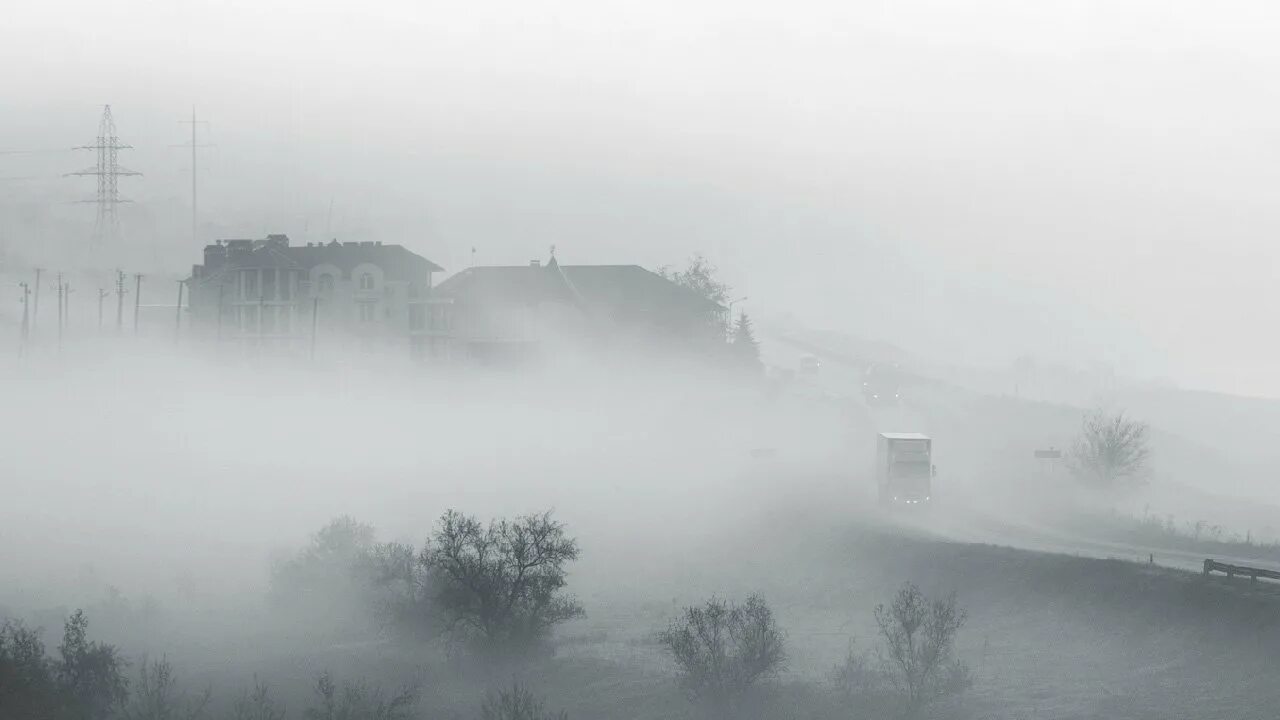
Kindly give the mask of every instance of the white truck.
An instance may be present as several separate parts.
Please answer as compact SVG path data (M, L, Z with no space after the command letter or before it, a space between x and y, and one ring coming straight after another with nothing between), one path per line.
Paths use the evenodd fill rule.
M936 467L932 461L932 442L929 436L917 433L880 433L877 440L876 475L879 502L882 507L889 507L896 504L916 505L929 503L932 498L932 480L936 473Z

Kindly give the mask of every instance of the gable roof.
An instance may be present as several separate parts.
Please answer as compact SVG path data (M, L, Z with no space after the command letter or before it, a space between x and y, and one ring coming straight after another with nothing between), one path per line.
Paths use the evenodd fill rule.
M445 280L434 289L436 294L454 298L461 302L504 303L561 302L644 312L679 310L704 313L723 311L723 307L694 291L672 282L638 265L561 265L553 259L545 266L479 266L462 271Z

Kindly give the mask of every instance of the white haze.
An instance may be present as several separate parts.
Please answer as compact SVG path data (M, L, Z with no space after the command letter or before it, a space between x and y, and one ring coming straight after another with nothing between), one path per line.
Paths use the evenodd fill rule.
M1266 2L863 2L859 3L659 2L123 2L24 2L5 8L0 34L0 150L39 152L0 155L0 249L34 263L59 264L87 237L91 209L63 204L92 194L91 179L60 177L91 162L87 154L58 150L92 140L101 103L112 103L122 139L135 145L121 160L146 176L123 179L126 228L137 262L178 272L199 257L188 227L189 163L182 120L193 106L212 123L202 158L201 240L275 232L401 242L455 271L471 262L522 263L556 245L565 262L634 262L653 267L705 252L760 313L794 312L809 323L895 343L941 362L1003 366L1021 354L1242 394L1276 396L1280 347L1264 329L1275 314L1276 149L1279 11Z

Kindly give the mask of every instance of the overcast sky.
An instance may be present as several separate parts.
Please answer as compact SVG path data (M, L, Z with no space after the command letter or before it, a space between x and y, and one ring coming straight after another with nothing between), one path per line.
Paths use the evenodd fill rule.
M91 208L64 202L92 194L92 180L60 177L93 159L61 148L93 140L101 104L112 103L121 138L136 146L121 161L146 174L120 183L137 202L125 230L134 242L162 244L175 269L198 259L189 228L189 157L181 148L192 104L211 122L202 161L201 239L285 232L298 239L345 238L402 242L453 271L470 263L523 263L555 246L562 262L666 264L703 251L759 313L791 311L810 324L895 342L936 359L1004 366L1023 353L1075 363L1109 362L1121 372L1240 393L1280 396L1280 341L1271 329L1280 307L1275 282L1280 181L1280 9L1270 2L1102 1L697 2L604 0L476 2L290 0L58 2L10 2L0 25L0 151L41 151L0 156L0 239L31 254L80 240L69 229L89 221Z

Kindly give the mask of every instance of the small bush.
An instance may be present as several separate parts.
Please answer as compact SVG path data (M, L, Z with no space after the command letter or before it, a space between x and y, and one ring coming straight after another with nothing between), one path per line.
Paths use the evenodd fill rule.
M882 682L876 667L865 651L857 651L854 640L850 640L845 659L833 669L830 677L832 684L847 703L866 699L881 686Z
M252 691L246 690L233 706L233 720L285 720L285 711L283 705L277 703L272 697L267 686L259 682L255 676L254 687Z
M358 522L347 515L332 520L312 536L310 543L291 557L273 563L270 573L269 599L274 607L300 622L308 622L314 627L344 627L348 622L364 620L373 603L371 595L374 582L371 555L375 546L373 526Z
M875 617L885 646L882 661L884 675L902 698L909 713L914 713L935 700L963 692L972 686L972 675L965 664L953 657L956 633L965 623L966 613L957 607L954 593L941 599L930 600L913 584L907 583L898 592L888 606L880 605L875 610Z
M410 689L402 689L394 695L386 697L380 688L371 688L361 683L353 684L347 683L340 690L329 673L325 672L317 678L315 692L319 700L319 706L308 708L305 713L306 720L405 720L411 716L411 710L417 695Z
M738 710L751 689L761 680L775 677L784 668L787 657L784 638L767 603L759 595L753 595L740 605L713 598L700 607L689 607L658 638L675 660L679 669L679 684L692 701L704 703L713 711L732 714Z
M128 706L123 713L124 720L196 720L202 717L210 699L210 691L206 689L201 695L192 698L179 691L176 677L171 663L166 659L149 663L144 657L140 665L139 677Z
M501 690L488 696L481 709L481 720L567 720L568 716L564 711L552 713L545 710L543 702L534 696L532 692L515 682L510 690Z

